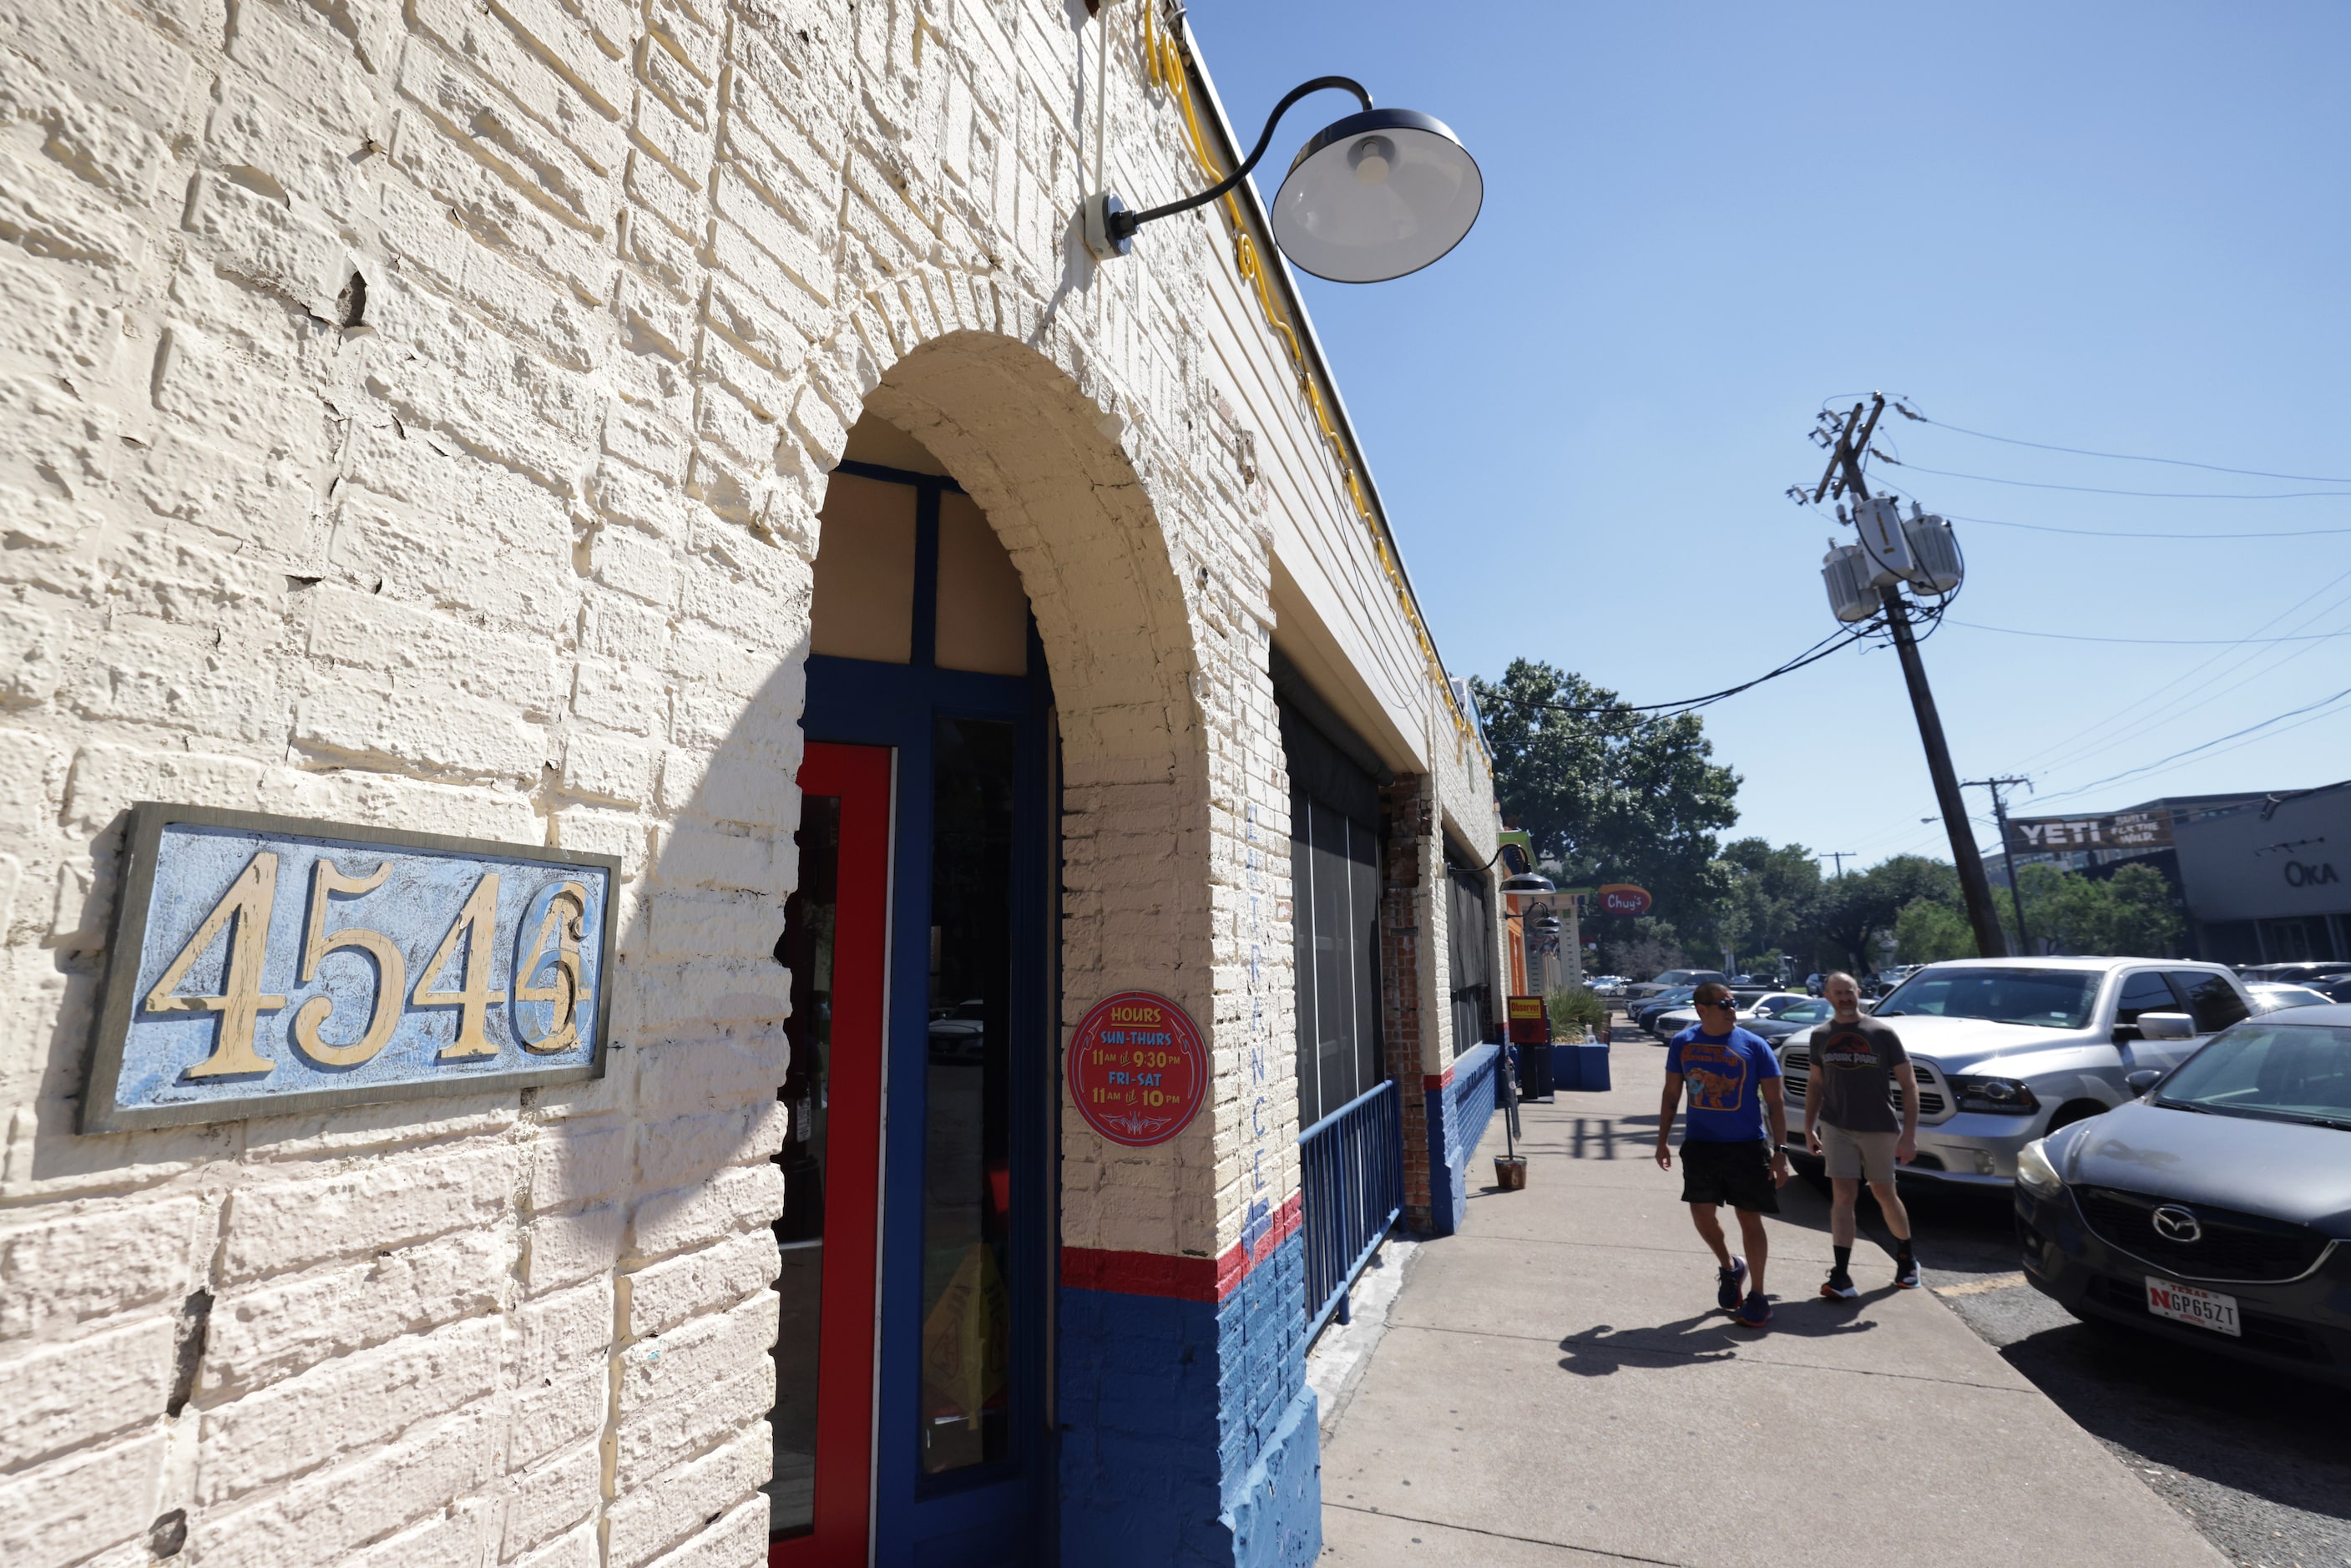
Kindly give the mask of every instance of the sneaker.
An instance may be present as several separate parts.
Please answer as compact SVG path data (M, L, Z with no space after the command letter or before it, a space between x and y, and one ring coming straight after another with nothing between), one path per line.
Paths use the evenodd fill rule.
M1913 1290L1920 1288L1921 1281L1917 1265L1915 1259L1898 1260L1895 1283L1897 1288L1905 1290Z
M1820 1294L1826 1297L1843 1300L1849 1300L1857 1297L1857 1289L1848 1273L1842 1270L1833 1270L1820 1287Z
M1718 1269L1718 1304L1724 1311L1734 1311L1740 1305L1742 1283L1747 1274L1747 1265L1743 1257L1734 1256L1729 1269Z
M1771 1322L1772 1309L1769 1301L1761 1292L1756 1291L1748 1294L1736 1313L1736 1320L1740 1325L1752 1328L1761 1328Z

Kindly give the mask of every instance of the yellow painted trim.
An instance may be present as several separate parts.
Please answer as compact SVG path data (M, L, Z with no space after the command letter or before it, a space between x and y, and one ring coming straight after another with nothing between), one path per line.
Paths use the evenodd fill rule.
M1458 735L1473 746L1491 768L1482 739L1458 702L1387 540L1296 330L1277 305L1236 190L1220 199L1233 239L1235 263L1239 276L1252 286L1268 324L1282 341L1303 394L1338 469L1348 500L1371 536L1374 554L1390 580L1399 606L1413 629L1434 685L1454 721ZM1181 49L1172 36L1155 26L1155 0L1145 0L1144 49L1151 82L1170 91L1181 109L1193 156L1203 176L1213 183L1225 177L1209 152Z

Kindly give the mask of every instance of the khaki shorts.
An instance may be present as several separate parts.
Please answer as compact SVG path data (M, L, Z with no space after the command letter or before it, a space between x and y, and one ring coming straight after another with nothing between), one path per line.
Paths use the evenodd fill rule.
M1849 1131L1823 1122L1817 1126L1823 1148L1826 1174L1832 1178L1865 1179L1872 1183L1892 1183L1895 1178L1895 1151L1898 1134L1892 1131Z

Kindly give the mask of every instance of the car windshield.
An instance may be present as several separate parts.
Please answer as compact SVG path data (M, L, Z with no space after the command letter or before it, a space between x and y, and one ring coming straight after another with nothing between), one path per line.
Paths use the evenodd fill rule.
M1775 1015L1780 1021L1793 1023L1817 1023L1831 1016L1832 1009L1827 1002L1816 1000L1809 1000L1782 1009Z
M1873 1010L1877 1018L1921 1015L1971 1019L2036 1027L2070 1030L2084 1028L2090 1015L2103 975L2096 971L1951 967L1922 970L1905 981Z
M2237 1025L2212 1040L2162 1083L2157 1098L2158 1104L2230 1113L2322 1123L2351 1130L2351 1028L2255 1020Z

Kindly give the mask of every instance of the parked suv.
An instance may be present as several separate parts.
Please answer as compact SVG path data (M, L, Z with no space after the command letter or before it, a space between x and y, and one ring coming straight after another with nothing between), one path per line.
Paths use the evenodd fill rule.
M2150 959L2051 957L1961 960L1929 965L1916 972L1870 1010L1896 1029L1917 1070L1921 1108L1917 1157L1907 1173L1957 1184L2006 1188L2013 1180L2019 1150L2042 1135L2136 1098L2126 1075L2144 1069L2168 1071L2195 1051L2210 1035L2249 1016L2252 1009L2236 977L2220 965ZM1802 1128L1801 1109L1810 1071L1811 1030L1788 1037L1779 1047L1793 1130Z

